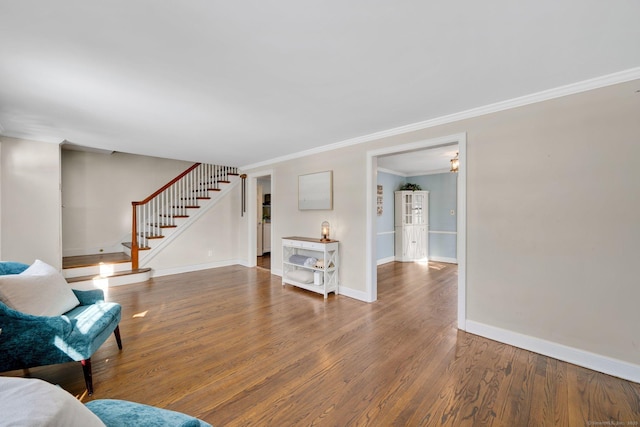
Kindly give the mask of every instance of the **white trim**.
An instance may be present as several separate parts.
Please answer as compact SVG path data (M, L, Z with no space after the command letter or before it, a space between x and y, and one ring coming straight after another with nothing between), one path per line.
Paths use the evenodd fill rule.
M367 184L365 188L366 206L365 229L365 302L374 302L377 298L377 265L374 261L378 258L376 256L377 236L377 220L374 222L374 211L377 212L377 200L375 201L376 205L375 207L373 194L377 194L377 153L367 152L366 157L366 180Z
M209 269L229 266L234 265L242 265L247 264L242 260L227 260L223 261L218 261L210 263L201 264L162 269L153 269L151 277L159 277L169 275L186 273Z
M407 174L407 177L416 177L426 175L433 175L438 174L451 173L450 169L446 168L434 170L426 171L417 171Z
M390 169L382 168L377 168L378 172L381 172L404 177L408 177L408 175L402 172L396 171Z
M574 94L633 80L640 78L640 66L618 72L550 89L535 93L466 110L456 113L378 132L294 153L249 165L244 166L240 169L251 169L333 150L411 132L497 112Z
M69 278L73 278L87 276L100 276L102 272L101 271L101 265L94 265L85 267L67 268L62 270L62 274L65 279ZM114 273L131 270L132 266L131 261L125 262L108 263L104 264L108 267L107 273L103 274L106 276L110 276Z
M382 172L406 178L423 176L439 174L450 173L450 169L445 168L441 169L426 171L413 171L409 173L402 172L389 169L385 168L378 168L378 172Z
M425 149L436 146L458 144L460 164L458 175L458 208L457 225L458 233L457 237L458 265L458 328L464 331L466 316L466 277L465 270L466 266L464 262L466 258L466 219L466 133L460 133L432 139L367 151L366 156L366 177L367 181L366 192L366 236L365 259L366 265L365 274L366 302L374 302L377 298L377 269L376 246L377 234L375 216L376 209L374 197L376 193L377 177L377 157L383 155Z
M511 331L474 321L467 320L467 332L537 353L560 360L630 381L640 383L640 365L612 358L580 349Z
M466 182L467 172L467 157L466 153L467 147L466 133L461 135L458 141L458 147L459 167L457 181L457 223L456 254L458 266L458 308L457 306L458 329L462 330L466 330L467 307L466 288L466 224L467 206L466 202L467 198Z
M371 302L367 300L368 296L366 292L360 291L345 287L341 285L339 287L339 295L349 297L360 301L367 302Z
M271 195L272 201L276 200L275 193L276 195L275 177L273 169L266 169L268 170L255 171L251 173L247 174L247 213L247 228L248 232L247 236L248 240L247 262L242 265L249 267L255 267L257 264L257 215L258 209L257 202L257 179L261 177L269 176L271 181ZM273 202L271 205L271 242L270 244L271 252L275 250L274 241L274 232L277 226L277 208ZM276 221L272 220L276 217ZM273 265L271 270L273 273Z
M389 256L391 257L381 258L383 259L378 259L376 263L377 266L392 262L396 261L395 260L395 256Z
M457 232L453 231L442 231L430 230L427 232L435 234L444 234L457 235Z
M378 236L387 235L391 235L395 234L395 231L386 231L382 232L378 232L377 235Z
M454 264L458 264L458 262L456 258L444 257L433 256L429 256L429 260L432 261L446 263Z
M81 281L73 282L68 285L73 289L82 290L102 289L105 293L105 297L107 297L108 289L112 287L141 283L145 282L150 279L153 270L145 272L119 276L99 277Z

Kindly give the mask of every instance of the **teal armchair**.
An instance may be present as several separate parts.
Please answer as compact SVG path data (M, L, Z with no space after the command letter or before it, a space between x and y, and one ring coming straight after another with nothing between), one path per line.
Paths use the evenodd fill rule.
M119 349L123 349L118 325L121 319L121 306L116 303L104 302L104 291L96 289L88 291L72 290L81 304L60 316L35 316L17 311L0 302L0 372L77 361L82 364L87 391L91 395L93 391L91 357L113 332ZM12 265L11 274L18 274L20 269ZM7 270L0 265L0 273ZM22 271L29 266L23 264Z

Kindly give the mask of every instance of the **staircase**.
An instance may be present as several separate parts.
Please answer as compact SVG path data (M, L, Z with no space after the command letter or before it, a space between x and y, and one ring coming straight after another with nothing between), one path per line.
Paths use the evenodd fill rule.
M130 256L123 252L118 253L107 253L92 255L72 256L63 258L63 275L73 289L87 290L106 287L102 285L115 286L145 281L150 278L151 272L151 268L132 269L131 260Z
M232 180L238 177L237 168L233 167L197 163L143 200L133 202L131 242L123 242L124 252L66 257L63 258L63 275L74 289L93 289L97 287L114 286L145 281L151 277L151 268L140 268L140 264L151 259L153 251L158 252L206 211L217 202L223 194L231 188Z

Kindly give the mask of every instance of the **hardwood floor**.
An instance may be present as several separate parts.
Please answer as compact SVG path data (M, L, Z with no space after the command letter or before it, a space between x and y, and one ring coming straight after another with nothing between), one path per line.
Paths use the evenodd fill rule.
M84 400L105 398L126 399L188 413L218 426L352 426L550 426L637 425L640 420L640 385L602 374L456 330L456 266L441 264L390 263L379 268L379 301L369 304L331 293L325 302L323 296L288 286L282 287L279 278L262 269L236 266L157 278L145 283L111 288L109 299L123 304L121 331L124 348L120 353L112 337L93 356L94 396L80 396ZM81 366L76 363L31 369L32 376L43 378L79 396L84 390ZM7 375L23 375L20 370Z
M263 268L269 270L270 270L271 266L271 262L270 253L265 253L261 256L257 256L257 267Z

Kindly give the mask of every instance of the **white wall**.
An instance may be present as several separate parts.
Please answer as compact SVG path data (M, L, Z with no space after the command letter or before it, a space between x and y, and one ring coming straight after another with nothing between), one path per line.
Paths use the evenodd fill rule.
M37 258L57 268L61 268L62 261L60 227L61 220L60 197L60 145L5 137L0 137L1 152L0 161L0 206L1 210L0 221L1 226L0 249L3 260L19 261L30 264Z
M236 264L246 264L246 233L238 233L238 230L246 230L248 217L240 215L240 185L236 185L226 194L199 219L187 227L183 228L182 233L165 248L147 262L144 258L141 258L141 267L151 267L154 271L154 276L170 274ZM141 251L141 257L146 256Z
M557 344L636 365L640 369L640 341L636 330L640 320L640 289L635 268L640 231L638 186L640 171L636 164L640 154L640 96L636 91L640 82L636 81L594 90L509 110L269 165L277 178L278 215L272 260L276 272L281 262L280 238L292 235L319 237L320 222L327 220L332 224L332 237L341 241L342 268L340 273L341 289L356 297L365 292L365 236L366 151L467 132L467 319L471 322ZM297 179L298 175L325 170L334 170L334 209L330 211L297 211Z
M277 200L272 200L273 209L278 209L272 220L272 246L271 259L272 271L277 273L281 271L282 253L281 238L289 236L304 236L320 238L321 226L322 221L329 221L331 229L331 238L340 241L340 254L344 268L340 271L340 281L345 292L351 291L357 295L365 290L364 275L364 252L365 232L364 223L366 215L366 195L363 188L364 184L365 164L361 145L340 150L339 154L330 151L274 165L274 181L272 181L272 191L277 191ZM333 170L333 210L318 210L298 211L298 175Z
M131 233L132 201L142 200L185 170L194 163L188 162L122 153L105 154L79 151L62 150L62 200L63 204L62 217L63 223L62 230L63 252L65 256L100 253L101 248L105 252L122 251L121 242L131 241Z

